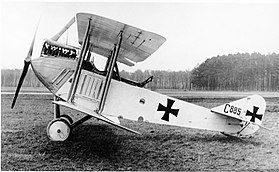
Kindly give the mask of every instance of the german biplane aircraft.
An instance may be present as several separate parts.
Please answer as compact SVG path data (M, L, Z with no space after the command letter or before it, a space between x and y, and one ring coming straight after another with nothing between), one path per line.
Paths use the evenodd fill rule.
M167 39L157 34L147 31L116 21L103 17L92 14L84 13L77 13L62 30L50 39L44 40L39 58L31 58L33 50L36 33L35 34L28 54L24 62L24 67L15 94L12 104L13 108L30 64L36 76L43 84L54 96L54 119L47 125L47 133L49 138L54 141L64 141L70 136L71 130L93 117L107 123L128 131L139 134L138 132L124 126L120 124L120 117L131 120L185 127L217 131L239 136L244 136L253 134L260 128L262 123L266 106L265 100L260 95L254 95L210 109L186 102L175 98L160 94L144 88L146 84L152 81L152 76L141 82L135 82L120 76L118 66L118 62L132 67L136 62L142 62L155 52ZM63 44L58 41L62 34L75 22L77 23L78 38L79 48L74 46ZM60 108L61 106L77 110L87 115L74 122L72 118L68 115L60 115ZM92 53L98 54L107 58L106 64L104 70L97 69L91 58Z

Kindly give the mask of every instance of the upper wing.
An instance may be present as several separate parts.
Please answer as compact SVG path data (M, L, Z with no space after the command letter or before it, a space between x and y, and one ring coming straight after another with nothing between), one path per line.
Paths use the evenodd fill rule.
M165 38L157 34L140 29L120 22L103 17L92 14L84 13L78 13L76 16L77 20L78 32L78 39L80 44L82 44L83 39L88 22L89 19L91 19L91 28L90 43L92 47L93 52L106 57L109 57L114 46L117 42L120 31L123 31L123 37L118 57L118 61L125 64L129 66L134 66L133 62L137 63L143 61L157 50L166 40Z

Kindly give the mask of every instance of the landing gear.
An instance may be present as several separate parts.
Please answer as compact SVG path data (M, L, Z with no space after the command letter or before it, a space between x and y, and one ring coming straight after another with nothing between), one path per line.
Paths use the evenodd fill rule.
M50 122L47 127L47 134L51 141L64 141L68 139L71 133L74 128L80 125L84 122L92 118L92 116L88 115L74 122L72 118L68 115L65 114L61 115L60 114L60 107L59 105L54 103L54 119L51 121ZM61 101L58 97L54 97L54 100L57 101Z
M73 123L73 119L68 115L64 114L59 117L66 120L67 120L70 125L74 124Z
M72 129L71 126L73 123L73 122L72 118L68 115L65 114L61 115L60 114L60 109L59 105L54 104L54 119L51 121L50 122L47 127L47 134L51 141L64 141L68 139L70 135ZM59 98L55 96L54 99L55 100L59 100Z
M49 138L53 141L65 141L69 137L71 130L70 124L69 123L66 119L62 118L57 118L59 119L55 119L50 122L47 127L47 134Z

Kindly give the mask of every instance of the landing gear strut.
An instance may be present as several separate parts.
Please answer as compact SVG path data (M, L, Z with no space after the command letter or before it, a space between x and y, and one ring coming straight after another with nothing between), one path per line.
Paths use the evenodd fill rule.
M56 104L54 104L54 119L51 121L49 123L47 127L47 134L50 140L55 141L64 141L68 139L71 133L74 128L80 125L84 122L92 118L92 116L88 115L80 119L75 122L73 120L70 116L65 114L61 115L60 114L60 106ZM54 99L55 101L59 101L59 98L55 96Z
M54 119L51 121L50 122L47 127L47 134L51 141L63 141L67 140L70 135L71 131L71 125L73 122L72 118L68 115L60 115L60 109L59 105L54 104ZM55 101L59 100L59 98L55 96L54 99Z

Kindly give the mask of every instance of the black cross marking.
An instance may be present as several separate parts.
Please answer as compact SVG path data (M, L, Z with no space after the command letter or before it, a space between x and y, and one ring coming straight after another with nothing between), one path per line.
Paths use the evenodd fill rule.
M249 121L254 122L255 122L255 118L260 119L258 120L262 120L263 115L261 114L257 114L257 112L259 108L260 107L253 106L253 113L248 110L247 109L246 116L252 116L251 120Z
M160 103L159 104L157 110L158 111L165 111L165 112L162 118L160 119L167 121L169 121L169 115L170 113L177 117L178 115L179 109L173 109L171 108L175 101L170 99L167 99L167 107L166 107Z

